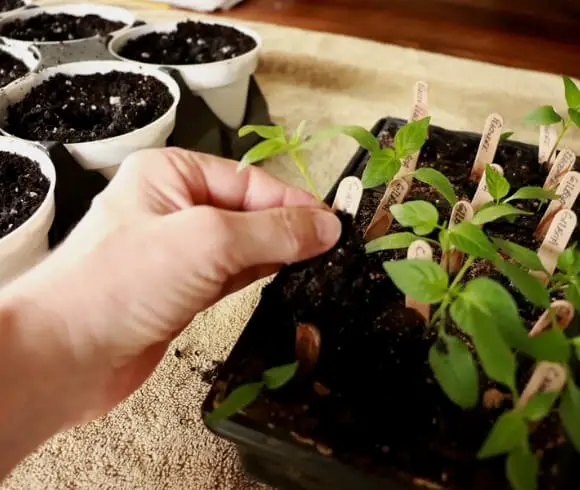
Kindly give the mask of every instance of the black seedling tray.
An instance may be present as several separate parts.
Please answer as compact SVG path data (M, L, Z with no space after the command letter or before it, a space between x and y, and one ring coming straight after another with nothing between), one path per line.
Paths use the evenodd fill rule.
M225 126L200 97L192 93L177 70L161 68L175 79L181 90L181 98L177 108L175 129L168 139L167 146L174 146L231 159L238 160L253 146L262 140L255 133L239 139L237 131ZM50 235L50 243L52 247L58 245L86 212L93 198L106 187L108 180L96 172L86 170L77 163L62 144L58 142L41 142L49 151L56 168L57 183L56 216ZM55 43L34 45L42 57L38 70L72 62L85 61L120 61L109 52L107 47L110 37L100 37L73 43ZM268 104L253 75L249 87L246 113L242 125L250 124L267 125L272 124ZM134 25L144 25L141 20Z
M243 466L247 473L264 483L283 490L415 490L427 488L413 481L413 476L399 473L396 468L386 476L378 476L366 473L337 459L321 454L315 447L299 443L284 430L270 429L239 414L227 420L220 420L207 427L217 435L235 443ZM202 407L202 416L206 417L212 410L215 396L235 375L248 360L248 352L259 352L278 342L293 344L293 337L283 327L285 321L276 321L276 315L281 314L269 305L268 287L262 292L262 297L229 356L223 365ZM577 469L580 462L577 454L565 449L559 457L560 474L553 478L558 490L571 490L580 488L580 474ZM362 176L369 154L360 147L327 195L325 200L329 205L333 201L340 181L347 176ZM518 142L508 141L501 143L495 161L501 165L506 157L515 153L537 161L538 147ZM430 134L467 141L472 145L480 143L481 134L451 131L431 125ZM371 130L377 137L389 128L397 128L406 123L403 119L386 118L379 121ZM580 330L580 315L578 315L568 331L572 335L577 335ZM294 360L290 351L287 359L276 359L273 365L281 365ZM285 279L284 267L271 284L282 283ZM398 403L386 393L386 400L379 403ZM381 189L372 189L364 192L382 195ZM373 394L369 394L369 403L373 403ZM271 356L265 354L265 358L272 361Z

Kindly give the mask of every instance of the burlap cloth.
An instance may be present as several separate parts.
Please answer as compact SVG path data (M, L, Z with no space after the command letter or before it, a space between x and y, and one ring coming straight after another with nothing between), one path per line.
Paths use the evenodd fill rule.
M86 489L90 488L191 489L229 489L244 490L266 488L246 478L241 470L233 446L211 435L200 421L200 405L209 388L201 375L227 356L258 299L260 284L255 284L197 316L192 324L176 341L155 373L138 392L107 416L86 426L55 436L19 466L0 488L7 489ZM264 37L264 50L257 78L268 100L274 121L293 127L303 120L310 120L310 127L336 123L358 124L368 127L384 115L408 117L412 85L419 78L430 83L430 106L434 124L460 129L479 130L489 112L498 111L504 116L508 129L516 131L518 139L536 142L537 132L520 124L521 116L537 104L552 103L561 108L564 102L560 79L554 76L505 68L345 37L257 23L248 23ZM322 146L312 153L311 168L316 182L323 192L329 188L354 151L355 145L346 138ZM266 163L265 168L285 180L301 185L300 177L284 157ZM165 10L141 10L136 3L126 0L125 5L136 10L144 21L185 18L185 12ZM177 346L184 356L180 360L172 354ZM576 140L576 151L580 150L576 133L566 141Z

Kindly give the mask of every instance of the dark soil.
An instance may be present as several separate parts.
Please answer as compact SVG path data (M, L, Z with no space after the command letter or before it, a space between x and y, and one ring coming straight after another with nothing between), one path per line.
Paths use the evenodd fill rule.
M257 46L255 40L236 29L231 27L192 21L179 23L176 30L169 33L150 33L130 41L121 49L119 54L128 59L149 63L179 65L208 63L232 59L252 50Z
M19 8L24 6L25 5L23 1L21 0L1 0L0 3L0 12L5 12Z
M122 22L108 20L96 15L92 14L81 17L62 13L56 14L41 13L25 19L17 19L0 26L0 35L14 39L37 42L54 42L67 41L88 38L98 35L103 36L127 26Z
M29 71L28 67L21 61L15 58L10 54L4 51L0 50L0 87L4 87L11 82L27 74Z
M30 218L40 206L46 197L50 183L41 171L37 163L27 158L8 152L0 151L0 189L0 239L16 229Z
M74 143L99 140L125 134L145 126L156 120L168 110L173 102L173 98L164 84L153 77L115 71L111 73L69 76L58 74L30 91L22 101L9 107L7 123L4 129L9 133L25 139L39 141L58 141L64 143Z
M509 395L488 379L480 369L480 393L497 390L504 399L494 408L482 403L473 410L463 411L448 400L439 387L427 362L434 335L415 312L404 307L403 297L384 272L382 261L404 258L404 250L365 255L362 235L382 194L372 190L365 192L356 222L342 215L343 233L338 245L322 256L284 268L273 282L264 288L261 302L220 374L211 396L219 398L238 384L258 380L265 369L295 361L296 326L302 322L313 324L320 330L321 346L319 359L314 369L297 377L281 390L265 392L236 419L244 425L282 440L291 440L302 446L332 457L365 473L414 482L422 480L449 490L508 490L504 458L480 462L475 456L494 422L504 409L512 407ZM436 168L449 176L459 197L472 198L476 185L465 180L477 151L478 139L459 138L443 130L432 130L419 161L419 166ZM540 459L542 471L540 485L541 490L559 490L577 488L566 465L570 451L555 416L542 423L532 436L532 446ZM502 143L495 161L503 166L513 188L542 183L546 173L537 165L537 155L529 148L522 145ZM540 217L538 213L513 225L504 221L489 227L489 233L533 247L540 245L529 237ZM540 316L487 261L477 261L465 280L488 275L512 291L528 328ZM429 199L437 205L444 220L449 217L449 206L429 188L414 182L410 199ZM533 364L522 358L518 379L520 391L528 381ZM382 143L388 145L394 126L381 136ZM449 324L449 331L461 336L455 325ZM394 222L393 231L400 231L400 226Z

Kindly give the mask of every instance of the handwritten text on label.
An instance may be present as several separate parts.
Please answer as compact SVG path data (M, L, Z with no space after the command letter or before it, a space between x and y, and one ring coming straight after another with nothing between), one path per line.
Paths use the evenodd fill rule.
M481 141L478 149L473 167L469 178L473 181L478 181L484 173L485 166L493 162L500 138L503 127L503 118L498 114L493 113L488 116L485 123Z

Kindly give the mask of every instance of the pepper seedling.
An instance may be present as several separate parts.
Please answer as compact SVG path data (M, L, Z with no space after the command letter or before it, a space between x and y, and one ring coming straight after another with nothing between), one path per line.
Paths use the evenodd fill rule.
M552 105L546 105L540 106L533 110L525 116L524 121L525 123L541 126L551 126L557 124L561 124L561 128L559 133L553 146L549 151L546 161L550 164L562 140L569 128L573 125L580 127L580 90L574 81L567 76L563 76L564 89L567 106L567 117L564 117L558 113Z

